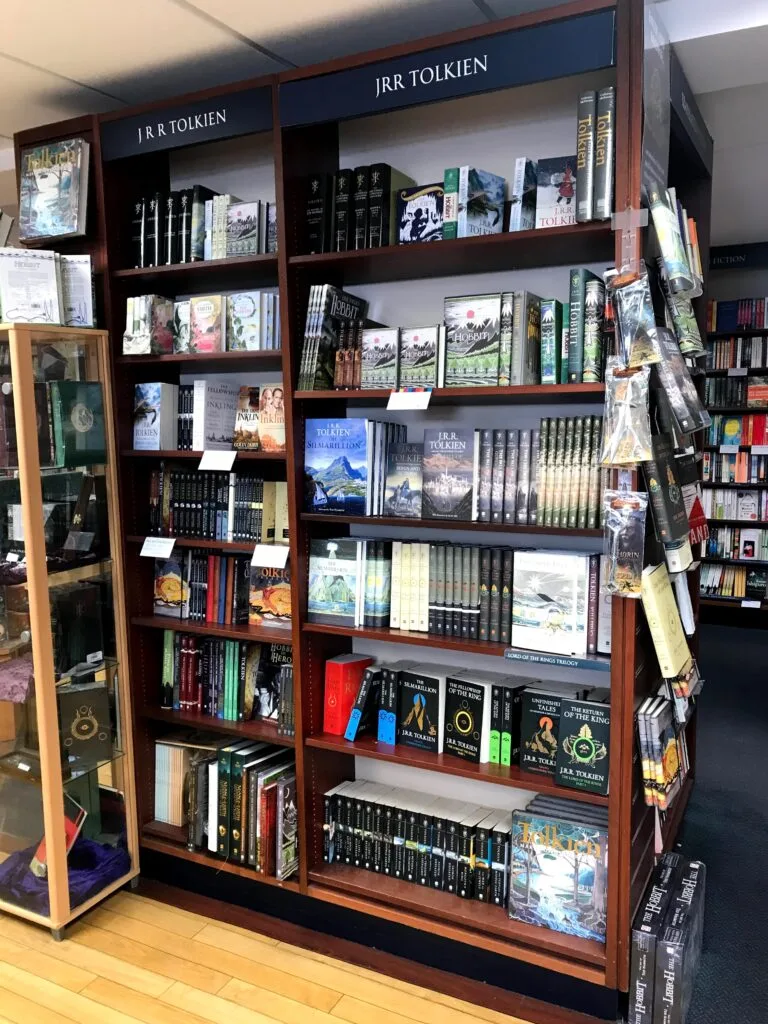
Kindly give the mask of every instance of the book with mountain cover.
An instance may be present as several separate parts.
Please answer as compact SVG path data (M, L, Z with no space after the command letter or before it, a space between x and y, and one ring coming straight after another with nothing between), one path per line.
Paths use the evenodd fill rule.
M344 420L310 419L306 420L304 462L305 488L305 506L308 511L365 515L368 456L368 420L349 418Z
M587 598L588 556L569 552L533 551L520 550L514 560L514 591L512 633L513 646L572 656L586 655L588 602Z
M515 170L510 189L510 208L509 231L531 230L535 228L536 222L537 162L525 157L517 157L515 164Z
M401 443L389 445L384 506L384 513L389 516L420 519L422 515L422 466L424 446L419 443Z
M438 377L438 361L441 329L437 326L416 328L400 330L398 369L398 387L434 387L439 384Z
M505 179L498 175L476 168L465 165L458 168L457 183L457 192L455 203L449 202L456 210L456 225L455 234L444 233L444 237L456 237L461 238L500 233L503 227ZM445 171L444 181L453 180L450 173Z
M450 297L444 300L444 317L446 328L446 358L445 387L497 386L499 377L501 293Z
M371 328L362 330L361 375L361 389L395 389L398 385L399 345L400 332L398 328Z
M470 429L443 430L427 429L424 433L424 450L422 484L422 517L426 519L472 520L474 486L473 481L474 450L477 443L476 432Z
M336 625L356 626L356 605L360 570L358 556L358 544L353 538L337 538L330 540L312 538L310 546L308 597L308 621Z
M20 159L19 204L19 237L21 241L38 241L45 238L67 238L85 235L89 173L89 143L80 137L22 149Z
M354 321L365 321L368 308L367 301L328 284L311 286L305 327L301 365L299 373L299 389L320 390L333 388L336 351L338 347L342 327Z

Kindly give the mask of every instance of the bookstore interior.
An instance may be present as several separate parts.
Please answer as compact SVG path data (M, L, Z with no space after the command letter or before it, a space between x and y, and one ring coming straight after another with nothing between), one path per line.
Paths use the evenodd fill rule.
M319 63L31 127L14 133L16 200L0 215L0 488L0 780L0 910L49 928L55 938L110 894L147 879L172 885L177 907L203 894L234 917L248 911L315 930L318 953L342 939L360 945L360 963L397 976L396 962L414 963L430 987L444 978L495 1022L515 1004L520 1020L674 1024L763 1019L691 1011L713 971L704 903L725 902L730 866L708 841L706 782L695 791L698 713L701 778L719 786L712 716L729 662L714 672L713 638L756 656L768 604L768 297L768 252L744 208L744 234L722 229L740 201L721 211L714 139L728 112L689 83L690 49L672 44L658 8L641 0L575 0ZM763 737L734 728L730 757Z

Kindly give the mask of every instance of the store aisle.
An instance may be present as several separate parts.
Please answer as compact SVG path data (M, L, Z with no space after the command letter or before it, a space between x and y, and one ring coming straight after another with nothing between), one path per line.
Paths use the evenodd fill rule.
M37 1024L206 1024L340 1024L343 1020L352 1024L481 1024L526 1024L518 1019L380 975L368 970L132 894L120 893L68 930L66 940L58 944L42 929L0 914L0 1023Z
M765 632L708 625L701 628L701 664L706 681L699 708L697 751L697 777L681 835L682 850L689 858L700 858L708 865L704 948L688 1024L723 1024L734 1020L742 1024L765 1024L765 979L768 975L768 902L765 891L766 839L768 832L768 789L766 785L765 737L768 726L768 700L766 696L766 658L768 639Z

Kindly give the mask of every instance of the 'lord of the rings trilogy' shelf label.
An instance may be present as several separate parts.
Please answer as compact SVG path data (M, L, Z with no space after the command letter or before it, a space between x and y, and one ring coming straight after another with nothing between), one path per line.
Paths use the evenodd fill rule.
M477 38L328 74L300 78L280 84L280 122L285 127L337 120L542 81L612 66L615 62L615 10L605 9L600 11Z
M103 121L101 125L101 139L102 159L107 161L269 130L272 128L272 93L268 85L175 105L138 115Z

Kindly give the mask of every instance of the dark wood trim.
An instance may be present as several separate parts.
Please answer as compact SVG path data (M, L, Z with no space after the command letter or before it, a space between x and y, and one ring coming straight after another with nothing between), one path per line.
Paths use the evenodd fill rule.
M196 713L165 709L155 706L136 707L136 714L143 718L172 725L190 727L203 732L216 732L233 735L243 739L250 739L263 741L286 747L295 747L295 738L278 734L276 724L271 721L256 720L250 721L230 721Z
M289 630L270 629L264 626L219 624L203 622L197 622L162 616L136 616L131 619L132 626L144 628L165 630L217 637L233 640L238 639L253 642L278 643L291 644L291 634Z
M460 403L465 405L554 403L604 401L605 388L603 384L582 383L561 385L530 385L436 388L432 390L430 404L454 405ZM297 401L314 403L330 401L361 405L375 405L389 401L390 389L348 390L296 391L294 397Z
M244 878L250 881L298 893L299 883L290 879L282 882L271 876L264 875L247 866L234 863L202 851L191 851L184 844L183 840L166 838L156 835L158 823L152 823L144 826L141 838L141 846L162 853Z

